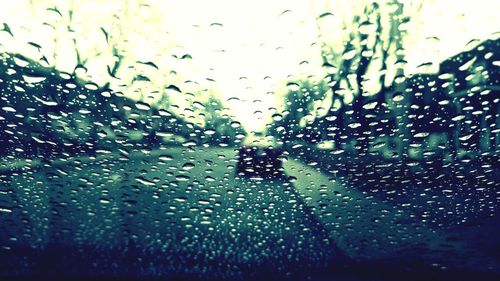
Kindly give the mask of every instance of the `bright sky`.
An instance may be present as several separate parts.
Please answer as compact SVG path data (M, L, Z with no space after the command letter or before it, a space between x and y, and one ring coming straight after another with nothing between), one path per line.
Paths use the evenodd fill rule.
M342 19L351 17L353 1L331 0L312 1L292 0L275 1L263 0L242 1L226 0L207 1L143 0L134 1L89 0L85 1L73 1L74 19L72 27L82 58L90 58L87 64L89 78L101 85L110 78L106 74L106 66L112 62L111 45L115 44L126 58L119 75L122 79L112 83L118 88L137 74L143 74L151 78L151 83L140 82L134 87L121 86L121 90L132 97L155 101L159 95L154 93L171 84L178 86L184 93L171 93L172 101L184 106L185 93L208 89L222 100L229 107L232 114L250 130L261 130L272 114L271 108L280 106L281 95L287 80L312 75L322 75L319 47L316 43L319 34L316 17L325 12L334 13L333 27L338 29ZM431 62L436 63L464 49L467 42L473 39L487 39L492 33L500 31L500 21L497 14L500 9L500 0L424 0L423 10L408 31L407 60L407 73L426 70L416 68L420 63ZM5 21L10 27L15 37L11 37L5 32L0 32L0 51L18 52L33 58L39 58L44 54L50 63L65 71L72 71L76 61L71 37L64 27L69 6L72 1L62 0L0 0L0 24ZM135 63L137 61L152 61L159 69ZM45 9L56 6L63 15L62 19L56 12ZM186 54L192 55L192 59L175 59L172 54L180 57ZM41 46L41 53L27 42L33 42ZM101 27L109 34L107 43ZM50 23L54 28L42 23Z

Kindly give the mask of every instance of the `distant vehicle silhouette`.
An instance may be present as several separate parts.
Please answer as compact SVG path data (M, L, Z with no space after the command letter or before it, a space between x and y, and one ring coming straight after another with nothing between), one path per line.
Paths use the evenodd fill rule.
M282 157L284 152L280 145L276 142L272 136L264 136L260 133L257 133L248 135L243 144L244 145L238 149L238 160L236 168L236 172L240 175L249 176L259 176L265 178L275 178L283 176Z

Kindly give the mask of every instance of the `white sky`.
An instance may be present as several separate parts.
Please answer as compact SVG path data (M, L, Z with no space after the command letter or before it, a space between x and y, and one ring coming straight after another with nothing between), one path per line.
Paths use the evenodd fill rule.
M342 17L350 17L352 2L338 0L326 1L287 0L279 1L261 0L243 1L227 0L205 1L201 0L165 1L158 0L128 1L96 0L74 1L74 18L73 28L83 57L92 57L100 51L104 55L88 61L89 75L92 80L101 84L107 80L106 65L112 60L109 47L100 28L104 27L110 34L110 40L124 50L127 66L135 66L121 71L120 76L125 78L140 73L148 75L153 83L144 83L134 88L122 89L130 96L139 96L132 91L141 91L146 99L152 90L161 90L166 85L175 84L185 92L208 88L222 99L231 110L232 114L249 129L261 129L272 113L268 108L279 107L283 89L288 79L322 74L319 48L315 43L318 37L316 17L325 12L332 12L341 21ZM418 71L415 67L425 62L436 63L462 50L471 39L485 39L500 30L500 21L497 16L500 6L500 0L424 0L423 10L409 31L407 50L407 73ZM14 34L13 39L4 32L0 32L0 51L18 52L37 59L43 54L60 69L71 71L75 64L74 50L58 15L45 9L56 5L64 15L71 1L56 0L28 0L0 0L0 23L8 23ZM134 64L137 60L154 62L160 70ZM180 60L173 58L170 54L190 54L194 59ZM43 46L41 54L26 43L31 41ZM57 31L41 23L53 23ZM122 13L120 21L112 18L118 13ZM56 37L60 39L56 46L53 41ZM53 52L57 53L57 60L53 60ZM149 7L141 6L140 3L148 3ZM187 79L196 83L184 83ZM123 81L116 81L114 85L119 85ZM174 102L183 103L174 97ZM440 40L428 39L434 36Z

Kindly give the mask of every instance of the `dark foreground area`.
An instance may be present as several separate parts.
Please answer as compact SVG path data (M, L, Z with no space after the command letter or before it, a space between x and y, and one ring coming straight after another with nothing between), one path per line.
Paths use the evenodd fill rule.
M284 261L278 262L273 259L263 259L259 262L251 262L229 265L227 260L223 259L203 261L195 255L186 258L185 253L169 253L160 251L156 253L151 252L147 253L131 248L135 246L125 245L119 249L111 250L88 248L65 248L58 246L48 247L42 251L38 250L18 251L17 255L22 255L25 263L32 263L29 272L17 272L10 270L9 274L2 274L2 280L56 280L67 281L74 280L110 280L121 281L144 280L178 280L193 281L216 280L331 280L350 281L413 280L498 280L499 275L494 273L484 273L456 270L443 270L430 267L422 261L417 260L411 261L389 260L365 263L342 260L332 262L328 265L313 267L305 265L299 261ZM3 255L2 264L19 266L14 260ZM274 266L284 266L288 269L284 272L279 270ZM199 269L200 262L204 263L205 269Z
M283 177L268 179L240 175L235 171L236 157L234 149L165 148L137 156L108 154L101 157L71 158L22 166L3 171L1 176L0 271L1 280L493 280L499 280L498 256L492 248L489 253L464 248L490 236L477 236L486 232L499 232L491 216L483 231L470 231L471 227L460 230L464 237L457 237L447 228L416 218L411 210L399 211L395 203L382 200L360 189L341 184L333 175L289 159L285 165Z

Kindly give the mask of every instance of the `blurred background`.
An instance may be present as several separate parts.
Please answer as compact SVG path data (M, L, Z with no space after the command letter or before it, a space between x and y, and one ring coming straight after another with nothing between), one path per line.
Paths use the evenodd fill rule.
M306 259L311 268L330 268L332 253L342 252L348 271L359 266L382 277L389 269L378 265L415 264L437 276L485 274L484 278L499 277L499 245L493 237L498 231L499 188L499 72L500 2L489 0L463 1L432 0L342 1L162 1L158 0L98 1L21 0L0 2L0 233L1 261L9 261L0 273L10 276L56 274L46 270L56 263L48 249L77 249L100 261L102 267L82 263L77 257L68 277L94 271L96 276L120 276L103 257L104 237L117 238L108 247L121 253L117 268L131 266L124 276L166 276L172 272L190 278L202 272L208 278L252 277L252 266L269 258L282 261L275 274L289 272L292 263ZM283 149L285 181L245 179L233 171L239 147L248 145L248 137L257 133L273 139L265 145ZM308 240L301 233L308 226L315 230L310 255L269 245L270 255L250 251L246 257L233 257L250 246L238 241L246 235L258 241L280 239L280 231L265 230L266 221L290 232L281 239L295 241L299 250ZM145 256L144 251L174 255L160 245L179 245L181 236L162 235L164 216L177 218L171 220L172 233L184 233L184 224L195 230L185 238L197 241L173 251L187 259L168 263L154 260L129 263L127 256ZM288 230L287 215L270 218L257 202L271 200L272 195L254 195L251 190L260 187L280 196L282 212L306 221ZM211 223L221 228L215 241L225 241L218 252L197 239L210 233ZM215 255L223 263L247 264L249 269L206 267ZM234 232L244 234L238 239L223 224L237 213ZM260 230L250 235L241 228L244 221ZM215 203L227 207L224 211L204 208ZM249 220L241 214L248 211L257 217ZM331 246L320 246L323 240L331 239ZM41 259L55 262L39 266Z

